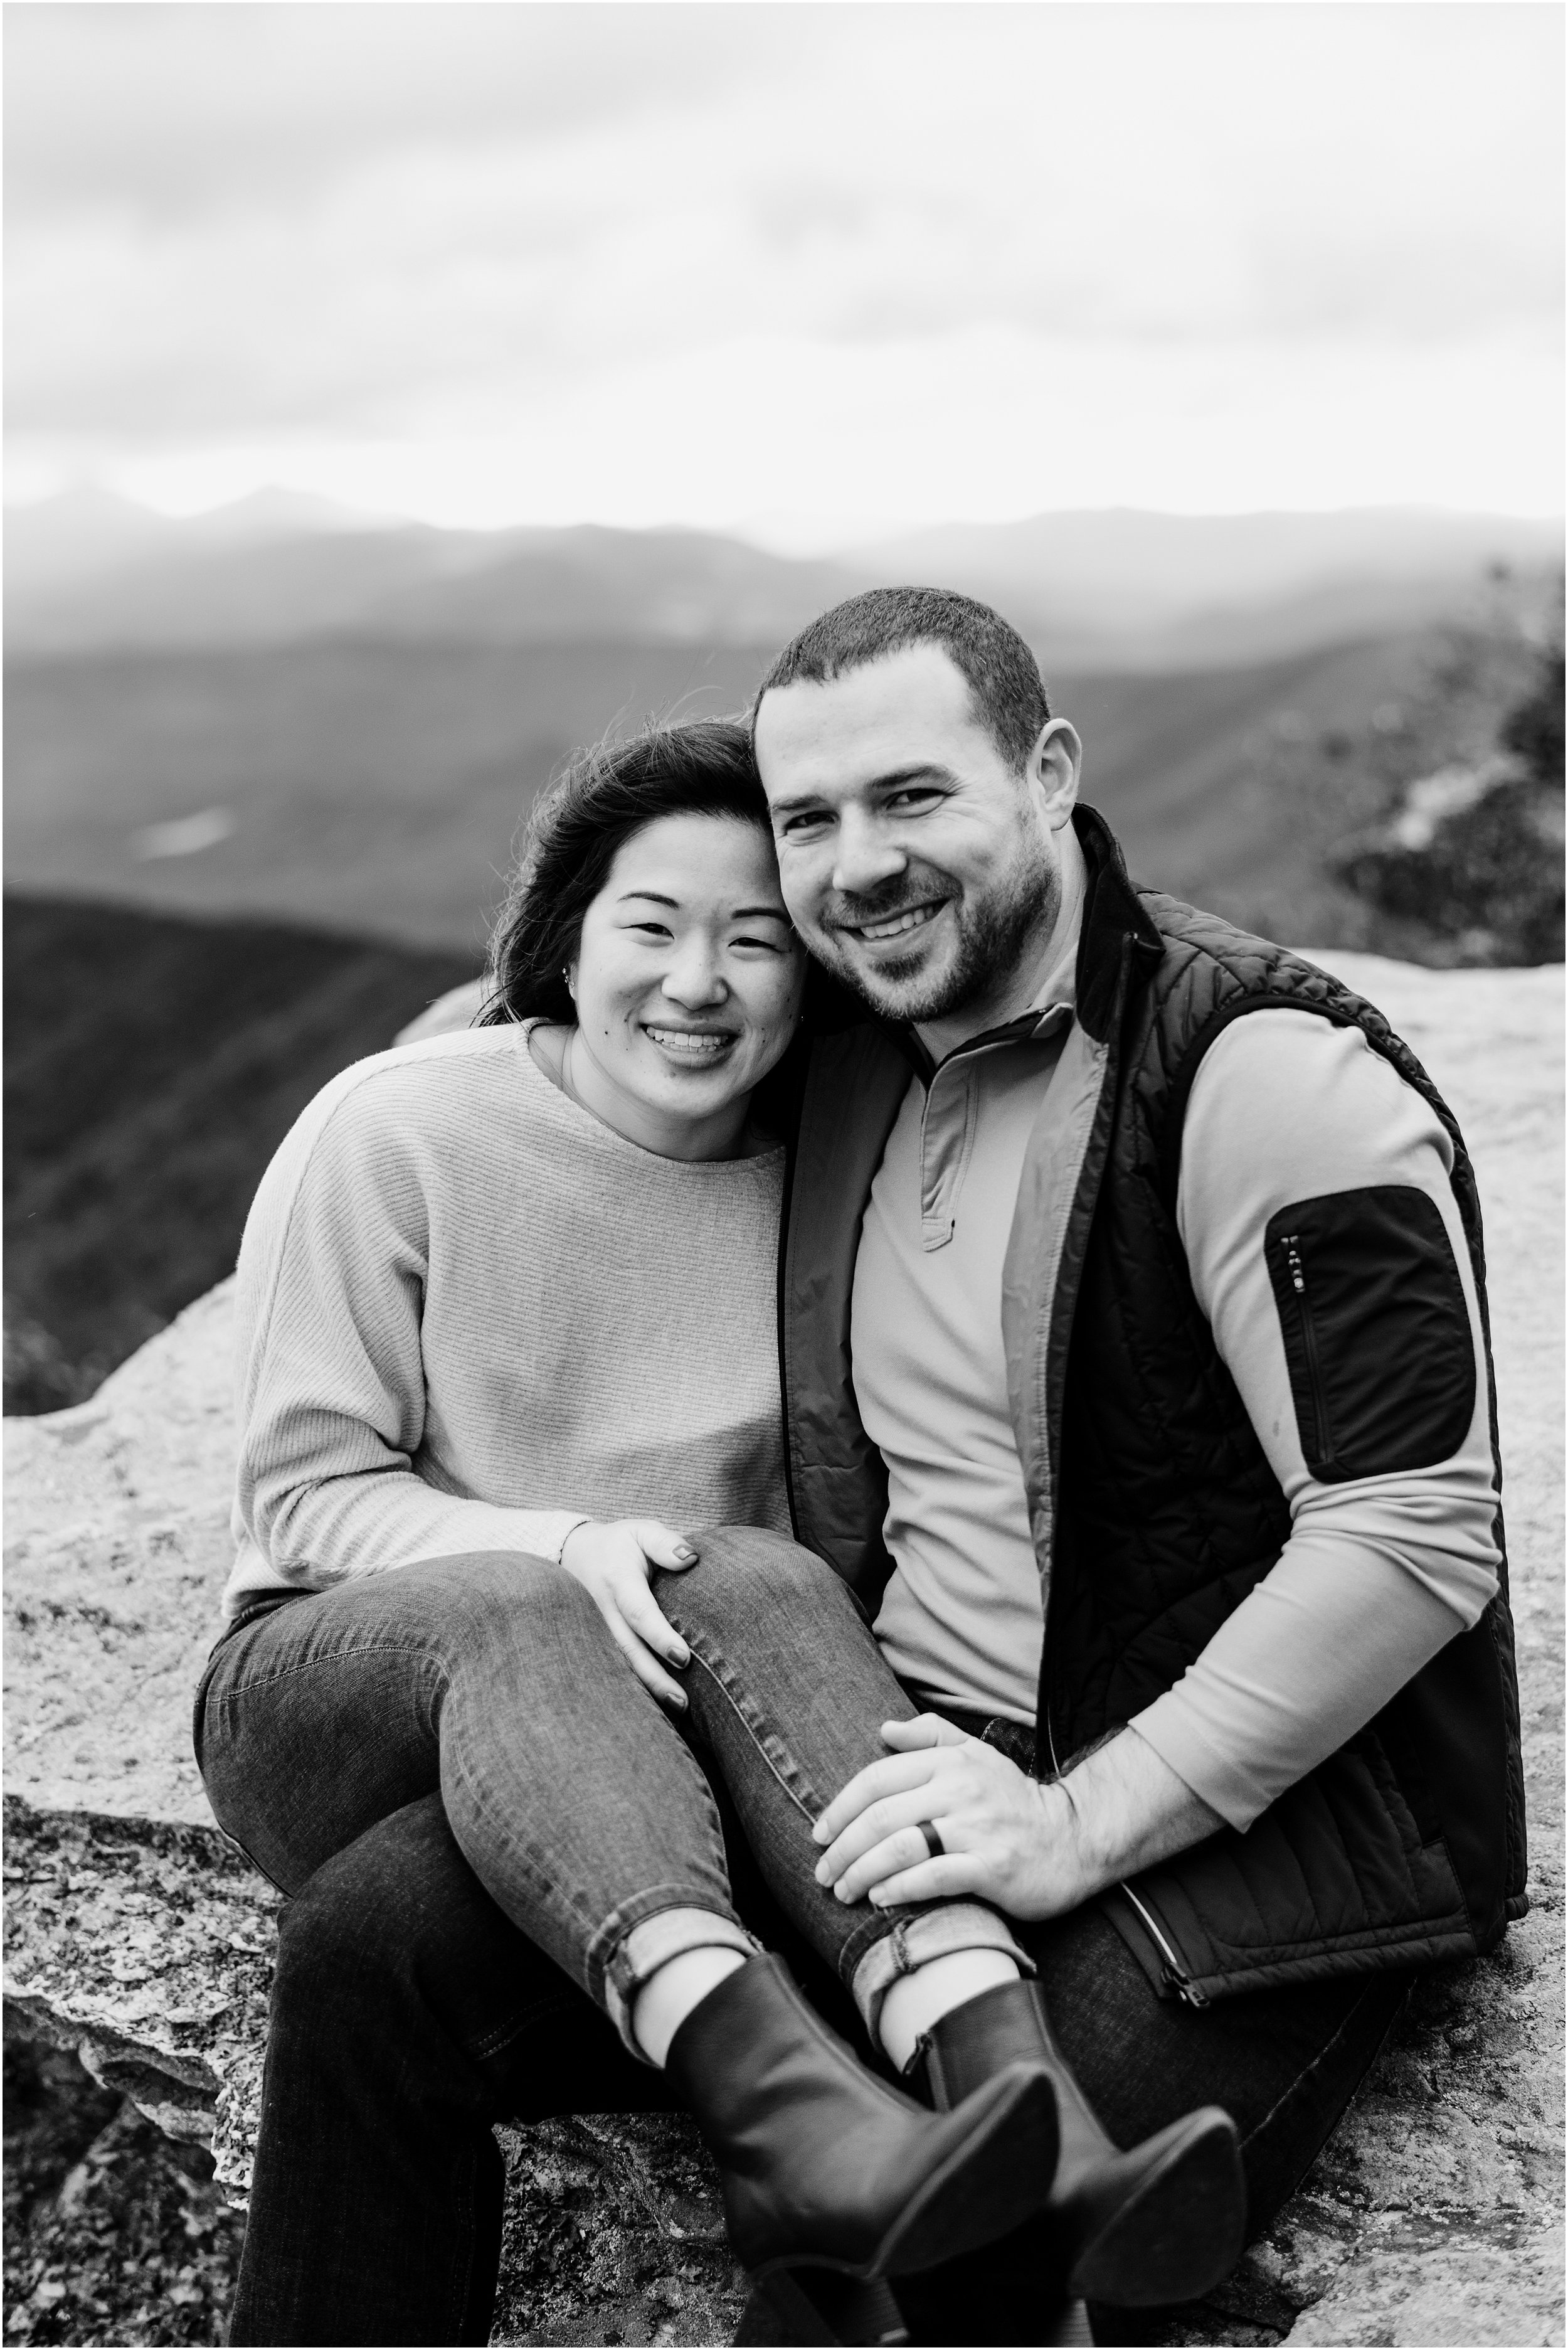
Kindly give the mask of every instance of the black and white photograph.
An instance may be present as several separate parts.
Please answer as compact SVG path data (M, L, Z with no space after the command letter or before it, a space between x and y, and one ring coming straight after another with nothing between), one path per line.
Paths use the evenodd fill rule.
M5 42L5 2345L1558 2346L1563 2344L1563 8L1557 0L6 0Z

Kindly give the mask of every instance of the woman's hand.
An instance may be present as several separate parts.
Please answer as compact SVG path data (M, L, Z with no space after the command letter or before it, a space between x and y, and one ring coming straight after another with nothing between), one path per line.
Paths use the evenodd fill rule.
M648 1587L650 1568L682 1571L696 1564L699 1554L687 1539L656 1520L626 1520L604 1523L589 1521L574 1529L561 1549L560 1563L589 1593L632 1670L649 1690L674 1711L685 1711L686 1695L663 1669L664 1662L682 1669L690 1661L690 1649L662 1616Z

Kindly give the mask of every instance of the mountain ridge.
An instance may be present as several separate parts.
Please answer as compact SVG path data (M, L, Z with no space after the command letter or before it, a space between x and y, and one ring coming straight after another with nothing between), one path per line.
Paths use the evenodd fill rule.
M1543 572L1562 560L1557 523L1399 509L1350 509L1336 515L1166 515L1125 509L1072 511L993 525L946 525L822 557L779 555L731 534L677 527L632 532L600 524L461 532L361 515L287 492L268 492L181 523L98 493L80 493L7 516L6 649L12 663L116 653L263 649L332 640L533 646L616 642L730 647L782 643L818 611L865 587L922 578L995 603L1051 663L1101 669L1192 669L1282 658L1370 635L1397 635L1460 615L1475 599L1490 564Z

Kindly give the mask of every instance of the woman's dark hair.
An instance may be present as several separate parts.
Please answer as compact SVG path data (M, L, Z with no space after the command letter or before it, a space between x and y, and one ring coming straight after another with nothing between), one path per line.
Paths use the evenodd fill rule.
M626 741L602 743L576 755L534 805L505 904L493 931L489 962L490 994L477 1024L498 1024L535 1015L567 1024L576 1016L564 973L577 955L585 913L604 887L619 848L640 829L664 816L703 814L768 827L768 813L745 724L714 718L651 727Z

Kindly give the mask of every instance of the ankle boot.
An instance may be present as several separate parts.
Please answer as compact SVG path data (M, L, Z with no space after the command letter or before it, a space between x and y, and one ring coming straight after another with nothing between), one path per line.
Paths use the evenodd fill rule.
M1092 2111L1053 2035L1038 1983L1021 1981L986 1991L947 2014L923 2040L910 2070L938 2111L957 2107L989 2079L1025 2063L1040 2067L1054 2090L1060 2137L1059 2158L1046 2209L1070 2258L1069 2291L1081 2298L1127 2307L1162 2306L1199 2298L1228 2274L1244 2249L1245 2196L1236 2126L1218 2106L1198 2108L1125 2154L1116 2148Z
M826 2266L859 2276L912 2273L1002 2235L1044 2205L1056 2159L1057 2139L1053 2092L1038 2064L1002 2065L950 2111L934 2115L872 2074L808 2005L776 1956L749 1960L698 2003L670 2041L666 2067L720 2167L730 2241L745 2267L759 2275L788 2264Z

